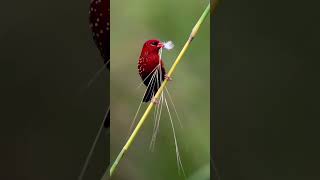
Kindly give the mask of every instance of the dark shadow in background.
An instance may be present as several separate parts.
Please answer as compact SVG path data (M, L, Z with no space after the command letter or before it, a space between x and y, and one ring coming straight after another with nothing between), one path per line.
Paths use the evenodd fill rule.
M77 178L83 165L84 161L104 116L107 106L109 90L109 81L103 72L90 88L86 88L86 84L103 65L103 61L93 42L88 22L89 1L61 1L33 0L35 1L2 1L0 8L0 18L1 26L0 30L1 90L1 139L1 171L0 179L61 180L69 180ZM109 160L109 150L105 131L98 143L91 163L84 179L99 179L102 175Z
M213 92L212 137L213 147L212 151L221 180L313 180L320 179L319 166L320 159L319 130L320 125L319 108L319 38L320 26L319 5L318 1L300 1L296 0L286 1L250 1L246 0L236 1L223 0L220 4L212 23L213 39L212 46L212 88Z

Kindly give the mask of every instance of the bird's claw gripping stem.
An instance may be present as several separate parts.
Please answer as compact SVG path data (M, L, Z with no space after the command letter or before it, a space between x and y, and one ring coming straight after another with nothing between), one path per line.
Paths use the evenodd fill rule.
M166 80L171 81L172 81L172 78L166 74L164 75L166 76L164 76Z
M157 98L153 97L151 100L151 102L157 105L159 104L159 100Z

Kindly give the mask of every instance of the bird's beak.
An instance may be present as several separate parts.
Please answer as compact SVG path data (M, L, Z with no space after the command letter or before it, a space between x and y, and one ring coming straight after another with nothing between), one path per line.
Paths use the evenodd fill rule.
M163 48L164 46L165 45L161 42L159 42L157 46L159 48Z

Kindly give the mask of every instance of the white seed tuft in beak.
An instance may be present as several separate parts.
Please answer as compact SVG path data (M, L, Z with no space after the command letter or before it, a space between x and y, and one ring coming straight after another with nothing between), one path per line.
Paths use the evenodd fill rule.
M172 41L168 41L164 43L164 48L168 50L170 50L174 48L174 45Z

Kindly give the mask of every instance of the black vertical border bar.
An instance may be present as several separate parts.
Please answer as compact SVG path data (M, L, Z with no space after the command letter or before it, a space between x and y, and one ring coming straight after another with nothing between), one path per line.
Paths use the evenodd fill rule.
M111 114L110 116L111 111L110 96L111 93L110 88L111 90L110 84L111 66L110 67L111 59L111 50L110 52L111 44L111 37L110 39L111 33L110 34L111 28L111 9L111 5L110 1L112 0L108 0L108 11L109 27L109 31L107 31L109 39L109 45L108 43L109 51L109 61L107 65L108 70L107 73L108 92L108 98L107 100L108 104L108 108L105 123L108 128L107 131L107 138L106 136L107 142L107 147L108 151L107 156L107 167L109 167L110 163L110 151L111 147L110 143L111 135Z
M215 52L216 46L214 42L215 42L215 37L214 18L217 13L217 8L213 13L213 6L216 2L216 0L210 0L211 5L210 14L210 179L215 180L219 180L219 176L216 165L215 160L215 145L216 147L214 133L214 128L215 118L214 120L215 112L215 106L214 102L215 96L215 76L214 72L215 56Z
M213 37L214 39L213 32L213 17L212 8L210 11L210 179L214 179L214 166L213 162L214 156L213 149L214 151L213 130L213 115L214 111L213 100L214 99L213 94L214 96L213 90L214 92L213 81L214 77L213 70L214 63L213 56ZM213 0L210 1L212 7L213 2L212 2Z

